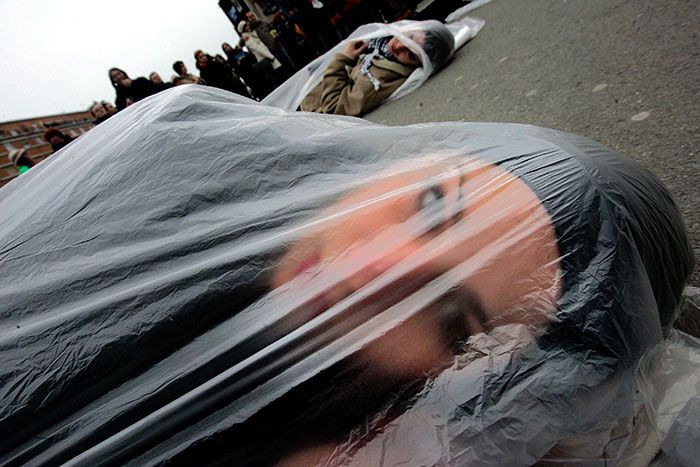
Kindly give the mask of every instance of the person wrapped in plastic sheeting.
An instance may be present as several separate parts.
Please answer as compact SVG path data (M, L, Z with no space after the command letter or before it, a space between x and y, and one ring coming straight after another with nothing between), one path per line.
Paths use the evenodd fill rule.
M0 463L180 463L253 465L317 463L380 464L533 464L566 440L602 430L636 412L634 368L646 350L662 342L693 262L682 220L666 189L646 170L585 138L526 125L446 123L391 128L358 120L281 111L210 88L183 86L161 93L118 114L51 159L0 190L2 254L0 408ZM33 198L29 207L16 200Z
M371 39L367 42L360 40L347 42L341 52L335 54L323 74L322 80L302 101L300 109L306 111L356 116L361 116L377 107L400 87L417 67L421 66L423 60L429 60L435 71L448 60L454 50L454 39L451 32L439 21L423 21L415 24L412 29L399 34Z
M453 52L477 34L485 21L467 17L466 13L453 16L451 23L443 24L435 20L423 21L401 21L390 24L368 24L360 27L346 40L309 64L280 86L262 101L266 104L289 110L299 110L357 116L361 116L387 101L399 98L413 91L449 60Z

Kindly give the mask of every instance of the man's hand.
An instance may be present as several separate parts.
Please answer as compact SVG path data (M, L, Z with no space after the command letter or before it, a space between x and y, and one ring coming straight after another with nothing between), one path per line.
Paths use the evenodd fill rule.
M342 52L345 55L355 60L367 49L368 45L366 42L360 40L356 41L352 41L347 43L344 48Z

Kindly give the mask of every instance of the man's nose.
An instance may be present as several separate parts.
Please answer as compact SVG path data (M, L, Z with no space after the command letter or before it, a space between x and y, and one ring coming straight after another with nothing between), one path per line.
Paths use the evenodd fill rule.
M348 282L353 290L357 290L367 285L373 281L378 277L392 270L397 277L401 277L410 274L415 274L417 271L410 264L406 264L397 269L397 265L412 255L414 255L421 245L415 239L399 243L395 242L388 244L381 242L377 245L368 244L363 248L364 252L354 255L353 262L357 272L349 277Z

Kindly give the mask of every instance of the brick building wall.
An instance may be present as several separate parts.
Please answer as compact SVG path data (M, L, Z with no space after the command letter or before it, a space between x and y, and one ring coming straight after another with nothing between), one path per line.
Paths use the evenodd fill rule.
M40 162L52 153L51 147L43 138L43 133L50 127L56 128L69 135L75 139L94 126L92 117L87 111L46 116L0 123L0 187L7 183L17 176L17 171L8 159L9 151L16 149L26 149L28 155L36 162Z

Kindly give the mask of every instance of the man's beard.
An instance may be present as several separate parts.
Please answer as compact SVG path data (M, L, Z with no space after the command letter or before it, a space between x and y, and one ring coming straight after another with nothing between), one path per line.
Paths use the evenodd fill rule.
M249 433L266 432L266 441L261 445L259 440L243 441L239 434L227 436L236 447L235 460L258 463L275 462L291 454L316 446L343 446L343 454L350 455L383 430L385 426L413 405L415 398L431 379L453 363L455 356L463 351L465 341L472 334L486 330L486 313L477 294L472 288L463 285L450 291L344 359L314 375L273 402L240 426L243 439Z

